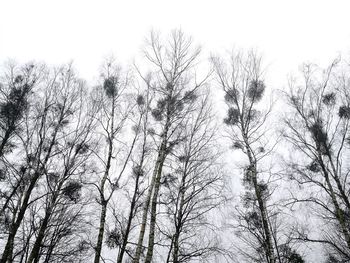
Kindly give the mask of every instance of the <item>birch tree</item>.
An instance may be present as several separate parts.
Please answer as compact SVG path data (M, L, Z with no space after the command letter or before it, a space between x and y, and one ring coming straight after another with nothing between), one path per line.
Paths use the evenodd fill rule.
M155 121L154 127L154 137L156 145L155 155L156 154L153 173L143 206L143 213L138 242L133 262L136 263L140 261L148 216L150 212L148 242L145 262L151 262L153 255L155 239L158 199L160 191L164 165L169 154L172 150L181 140L182 135L181 130L189 113L192 109L192 103L195 93L203 86L204 80L198 81L194 72L198 57L200 53L200 49L193 46L192 39L185 36L183 32L179 31L173 31L167 42L162 42L158 34L152 33L149 39L145 55L149 62L152 74L152 78L150 84L150 88L154 93L155 106L152 110L152 115Z
M282 262L290 262L289 254L281 253L284 247L289 249L291 253L295 253L284 241L279 239L272 225L277 220L278 212L271 197L273 192L273 180L266 164L266 160L273 151L275 144L269 137L268 117L271 111L271 100L263 100L266 88L264 80L264 71L261 58L254 51L232 53L227 60L216 57L212 59L219 85L224 92L224 98L228 108L224 122L228 129L227 133L233 148L242 152L248 164L243 166L243 184L245 191L242 197L242 207L236 211L238 236L245 247L238 249L239 253L249 262L265 262L269 263ZM261 101L267 103L268 107L262 107ZM296 252L299 262L304 262Z
M217 146L217 136L218 132L216 122L213 115L209 92L199 96L196 109L191 115L185 128L184 135L184 140L179 144L179 148L173 153L171 168L168 174L164 176L163 183L165 190L165 197L162 198L167 207L167 214L171 227L166 227L162 230L170 240L170 245L167 253L166 262L186 262L196 260L203 262L213 260L215 254L220 253L220 248L219 239L217 235L218 229L209 214L218 207L224 200L221 190L223 186L222 174L220 169L219 154L219 149Z
M31 106L24 118L24 132L20 135L21 149L14 158L17 164L11 170L15 175L18 185L12 193L11 208L11 219L8 229L7 238L0 262L12 262L16 235L25 217L27 210L35 203L43 197L40 193L38 186L44 179L48 171L52 161L55 156L60 150L61 145L65 145L64 141L67 137L67 125L72 119L73 110L78 102L73 94L76 87L82 84L75 77L74 72L71 67L66 68L58 68L50 70L46 70L41 84L37 89L36 95L30 105Z
M74 247L72 245L83 241L79 237L68 233L70 228L64 220L69 220L69 224L74 225L79 223L78 219L85 203L81 203L80 195L82 184L86 180L84 175L89 172L87 163L90 161L91 153L90 149L96 148L95 143L92 138L92 133L95 127L95 122L92 117L96 112L96 108L89 102L89 95L83 82L78 79L74 80L72 76L71 82L76 81L69 86L69 98L74 105L70 108L71 114L69 122L65 122L66 129L71 131L65 137L64 145L55 149L55 156L48 167L44 175L46 177L45 188L43 195L45 195L43 217L41 218L33 245L27 261L28 263L39 262L41 255L46 253L45 260L48 261L56 251L57 247L61 244L62 240L57 240L53 243L52 229L54 225L61 226L65 226L67 232L65 238L73 236L78 240L72 240L70 245L66 245L67 249ZM66 261L65 257L70 258L74 256L77 262L79 255L72 250L65 250L61 248L60 252L62 262ZM87 227L83 225L78 226L82 229ZM72 232L80 232L72 229ZM50 240L50 244L46 243Z
M97 174L99 181L91 183L96 187L98 194L98 203L100 207L100 211L98 233L95 249L95 256L94 263L100 262L106 223L108 205L116 190L120 188L120 181L127 167L139 133L135 132L131 139L130 146L128 143L129 138L123 137L123 132L129 123L131 114L137 102L131 102L130 77L128 72L124 72L114 61L107 61L102 72L102 84L96 88L96 102L100 108L100 111L96 118L99 124L97 132L102 134L102 139L106 142L95 155L101 164L102 169ZM136 126L140 125L142 117L139 116L136 121Z
M349 89L348 66L344 66L339 60L335 60L327 69L321 69L315 65L305 64L302 68L301 82L295 78L290 80L290 91L287 95L287 100L291 110L285 119L286 128L284 135L297 154L288 160L289 177L300 186L308 186L301 194L291 192L290 205L303 204L314 208L314 213L319 216L323 226L317 234L307 233L310 231L298 231L297 239L304 241L322 243L330 254L331 262L347 262L350 258L349 210L350 206L349 199L348 175L350 170L347 164L349 127L349 97Z

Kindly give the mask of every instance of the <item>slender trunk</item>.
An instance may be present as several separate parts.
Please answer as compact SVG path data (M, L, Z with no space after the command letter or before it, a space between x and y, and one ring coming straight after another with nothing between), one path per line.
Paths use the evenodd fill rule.
M117 263L121 263L125 252L131 227L132 220L134 215L135 205L136 207L136 201L138 193L138 187L140 175L143 164L145 152L146 136L145 134L143 142L143 148L140 165L139 165L136 177L133 195L132 200L130 206L130 210L127 223L127 226L124 232L123 237L122 245L120 249L118 254ZM129 155L125 162L124 167L126 167L126 165L131 154L137 138L137 133L136 133L130 150ZM138 123L137 130L139 129L141 121L142 121L142 115L141 115Z
M151 201L152 197L152 193L155 188L158 177L159 172L159 168L162 166L164 161L162 161L163 157L163 153L165 150L167 142L167 136L168 128L166 128L166 132L164 133L162 142L157 158L154 170L149 188L147 195L147 198L144 205L141 225L138 242L133 263L139 263L141 256L143 245L143 241L145 233L146 227L149 208Z
M172 253L173 246L174 236L172 236L171 241L170 247L168 253L166 263L169 263L170 261L170 260Z
M265 201L263 197L259 186L258 183L257 173L256 162L251 151L247 136L243 135L246 146L247 155L249 160L252 179L253 182L254 192L258 202L258 205L262 221L264 237L265 238L263 246L264 247L266 259L268 263L274 263L275 261L274 249L272 243L272 237L268 222L268 218L267 214Z
M96 263L100 262L101 251L102 249L102 244L104 235L105 223L107 206L107 202L105 201L103 201L103 203L101 205L100 224L97 243L95 250L96 249L94 262Z
M45 216L41 224L39 231L32 249L28 260L27 263L38 263L40 258L40 253L39 253L42 246L42 243L45 237L45 233L47 229L52 213L58 197L59 192L63 186L64 180L62 180L59 184L50 201L47 207L46 211ZM65 174L66 175L68 171L66 171Z
M148 242L147 255L146 253L145 263L150 263L152 259L153 255L154 246L155 232L156 217L157 201L160 188L161 184L160 183L161 179L162 169L164 161L163 158L164 158L162 153L161 156L161 161L159 165L155 182L154 186L154 190L151 203L151 212L149 232Z
M321 168L327 184L331 199L334 206L335 211L335 215L339 223L343 233L345 240L347 244L348 248L350 248L350 234L346 224L346 222L343 211L341 209L337 199L336 196L335 192L332 185L330 181L329 174L326 168L323 163L324 162L320 162Z
M156 213L157 205L157 201L160 189L161 184L159 183L161 182L162 170L165 159L166 141L163 141L163 147L161 147L160 154L160 159L154 186L154 190L151 203L151 213L150 224L148 246L147 252L145 260L145 263L150 263L152 259L153 255L154 243L155 235Z
M14 239L14 235L13 232L11 232L8 237L7 242L5 246L3 254L0 262L3 263L9 262L10 263L12 262L12 255Z
M51 152L56 141L56 137L60 126L64 116L62 111L59 120L53 134L50 144L49 148L42 163L42 165L39 161L34 174L31 180L27 190L24 195L23 201L20 207L19 212L15 221L10 227L10 232L1 258L0 263L6 263L8 259L11 263L11 257L14 243L14 239L24 217L26 211L29 205L29 200L32 192L35 186L37 181L41 175L42 168L45 168L51 154ZM44 123L46 117L47 107L43 116L40 131L43 127ZM44 140L41 140L39 148L40 148Z
M3 214L7 208L14 195L16 194L18 189L21 185L23 180L23 176L22 178L21 176L19 180L13 188L10 195L7 198L6 196L6 200L2 208L1 209L1 214Z
M179 263L178 256L179 258L179 234L177 230L176 233L174 237L174 242L173 257L173 263Z
M50 203L49 206L47 210L44 218L40 227L40 229L35 242L34 244L28 260L27 263L36 263L38 262L40 257L40 253L39 253L42 246L42 242L45 236L45 232L47 228L49 221L50 216L51 218L52 208Z
M276 261L278 260L279 263L282 263L282 261L278 245L276 234L273 234L272 236L276 251L276 257L277 257ZM271 222L269 219L269 224L272 230Z
M130 210L128 218L127 227L126 226L123 242L118 255L117 262L118 263L122 263L123 258L128 240L129 235L131 227L132 220L134 215L134 212L136 204L136 200L138 193L138 186L140 175L139 173L138 173L136 178L134 192L131 203L130 208ZM141 164L140 167L142 167Z
M150 185L148 190L147 197L144 204L143 208L143 212L141 226L136 250L135 255L133 261L133 263L139 263L141 256L143 245L143 241L146 228L148 213L152 195L153 190L156 179L158 163L159 163L159 154L158 156L155 169L153 173Z
M50 243L47 250L45 258L44 263L48 263L51 262L51 258L55 245L54 239L52 239L51 238Z
M346 222L343 211L341 210L337 200L332 186L330 185L329 178L326 178L327 183L330 187L329 190L331 194L331 198L335 209L336 218L337 218L340 225L346 241L348 248L350 248L350 235L348 229L346 225Z
M331 152L329 148L330 147L326 147L328 159L329 159L332 168L333 174L332 178L333 177L336 183L338 189L340 193L340 195L348 209L350 210L350 204L349 199L345 192L343 185L340 181L338 174L338 171L335 166L332 157Z
M180 200L179 207L178 206L177 212L175 226L176 231L174 236L174 240L173 263L178 263L179 261L179 240L183 223L183 209L185 202L185 189L186 177L187 177L186 173L188 162L187 160L186 165L185 172L183 175L182 182L180 188L180 192L179 190L180 196L179 195Z
M337 187L340 192L340 195L346 206L349 211L350 209L350 204L348 196L346 195L342 184L341 183L338 176L336 175L333 177L336 183Z
M136 250L133 261L131 262L135 263L138 263L140 260L142 250L143 240L146 226L148 211L150 202L151 192L152 194L155 178L155 173L153 173L153 174L149 188L146 201L143 208L142 222L137 245ZM144 139L143 142L143 149L140 167L142 168L142 164L144 160L146 149L147 132L148 118L148 109L145 113L145 120L143 124ZM145 105L149 105L149 94L147 90L147 104Z
M52 195L48 202L47 207L45 212L45 216L40 226L39 232L37 236L31 252L28 260L27 263L38 263L40 258L40 250L42 246L42 243L45 237L45 234L49 224L51 216L53 212L61 190L66 180L70 170L69 168L71 164L67 164L67 165L63 174L62 179L59 183L56 188L52 193ZM76 152L72 159L73 161L78 153Z
M12 252L13 251L14 239L24 217L24 215L28 206L29 200L32 190L33 190L40 175L39 173L36 173L29 186L25 194L22 204L20 208L16 219L12 225L10 226L10 230L4 250L0 263L6 263L7 261L11 262Z
M167 118L164 130L162 137L162 142L159 150L159 154L157 160L156 171L156 175L154 185L154 190L151 203L151 213L149 233L148 242L147 255L146 253L145 263L151 263L153 255L154 246L155 232L156 217L157 201L160 189L161 183L160 185L162 175L162 171L166 155L168 139L168 134L170 126L170 122L169 115L169 109L167 113Z
M10 234L11 232L11 228L15 223L16 218L18 210L20 207L20 203L18 202L13 212L13 215L10 226ZM12 252L13 251L8 251L11 252L7 256L8 258L12 258ZM5 246L3 254L4 253L8 250ZM11 240L7 240L7 242L11 242ZM5 260L4 262L6 262L6 257ZM14 246L12 245L14 244L10 245L10 246ZM20 200L22 198L21 196Z
M173 249L173 263L179 263L179 241L182 225L182 213L184 200L185 199L181 198L180 206L178 215L177 217L178 219L174 236Z
M24 245L22 249L23 251L21 257L19 261L19 263L26 262L26 261L28 257L29 252L29 248L30 240L32 235L30 233L26 238L25 237L23 234L23 240L25 238L25 244Z
M102 245L104 236L105 223L106 217L107 208L108 200L105 199L104 194L104 186L108 176L111 163L112 151L112 139L110 139L109 152L108 157L107 164L104 176L101 182L100 197L101 207L100 220L98 237L95 249L95 256L94 263L99 263L102 249Z
M100 261L101 254L104 235L105 223L106 218L107 206L108 202L112 195L112 194L106 199L104 195L104 190L105 184L109 175L109 170L110 170L113 151L114 130L115 103L115 97L112 98L111 113L111 125L110 130L108 136L108 150L107 161L105 170L104 175L101 182L100 189L100 198L101 206L100 221L98 237L97 242L95 249L95 254L94 263L99 263Z
M254 190L258 201L258 204L261 215L263 227L263 229L265 236L265 244L263 244L265 248L266 256L268 262L270 263L274 263L275 261L274 253L273 248L270 231L267 218L266 205L261 194L261 192L259 188L257 179L256 175L256 171L255 170L253 177Z

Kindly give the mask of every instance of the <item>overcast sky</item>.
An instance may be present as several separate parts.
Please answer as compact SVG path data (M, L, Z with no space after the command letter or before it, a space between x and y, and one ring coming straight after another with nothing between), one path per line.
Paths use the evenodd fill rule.
M255 0L227 1L179 0L173 1L161 0L133 1L101 0L97 1L81 0L0 0L0 63L9 58L14 58L21 62L34 59L39 61L43 60L51 64L63 63L72 60L82 76L90 80L97 75L97 70L104 57L113 54L124 63L130 62L135 56L140 55L140 49L147 34L151 28L167 33L170 29L179 28L193 36L196 42L202 44L206 51L221 52L233 46L246 48L255 47L264 54L265 61L269 65L268 76L277 85L282 85L288 72L296 70L298 65L304 61L313 61L324 65L341 52L346 55L350 54L350 1L294 0Z

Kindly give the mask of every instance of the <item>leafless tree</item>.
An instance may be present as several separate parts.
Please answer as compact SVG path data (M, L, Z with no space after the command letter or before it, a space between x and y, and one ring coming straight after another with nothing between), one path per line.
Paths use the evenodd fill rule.
M89 160L91 153L90 149L95 148L91 137L95 122L92 117L97 112L93 105L89 104L89 95L86 91L83 84L71 77L72 84L68 87L70 90L68 94L74 100L75 106L70 108L71 114L70 119L70 123L66 122L64 126L72 132L67 133L65 138L64 145L61 146L61 152L56 149L54 158L45 172L46 181L45 188L45 204L44 215L40 223L31 252L27 261L28 263L39 262L40 254L43 247L43 242L50 225L52 218L55 218L55 212L61 217L56 217L56 225L64 224L63 220L66 216L67 212L75 214L74 210L66 207L79 202L79 197L82 186L81 182L84 175L87 171L86 164ZM70 219L70 224L76 223ZM76 81L75 86L72 82ZM52 245L49 249L53 250Z
M132 176L128 182L134 181L133 188L128 193L128 199L130 203L128 213L124 221L119 219L121 215L117 215L116 219L120 224L120 228L121 238L120 242L113 242L118 243L120 248L118 252L117 263L122 263L125 253L131 256L130 248L127 248L131 233L135 225L133 221L140 207L140 200L146 190L142 188L142 184L144 184L147 173L146 169L148 160L151 153L149 150L150 146L149 139L150 141L149 127L150 107L152 99L150 92L149 84L147 81L146 89L140 92L136 97L136 101L140 120L134 127L135 132L140 134L138 150L134 152L132 172Z
M23 119L29 107L29 101L34 89L37 85L44 70L43 65L28 64L23 67L10 63L5 67L5 71L1 77L0 92L1 90L0 115L0 122L2 137L0 148L1 164L1 175L0 182L2 178L9 183L9 181L4 179L11 179L8 176L14 168L7 160L4 156L6 153L11 155L11 151L16 151L16 145L20 144L19 137L15 135L23 133ZM8 189L6 186L2 187L5 191L0 190L1 209L0 216L0 222L7 219L7 208L16 192L22 183L20 177L20 180L11 181L12 185Z
M129 138L123 138L122 132L130 118L131 112L134 110L136 103L130 103L131 94L129 82L130 78L128 73L123 73L121 68L112 61L107 61L103 70L102 77L104 83L96 88L96 101L101 109L97 118L101 131L97 131L102 134L103 139L106 143L105 148L101 146L101 152L96 152L96 156L102 164L102 175L97 174L100 179L98 183L93 183L96 187L98 191L98 203L101 207L100 220L97 240L95 248L95 263L100 262L102 246L103 244L106 220L108 204L112 197L115 190L119 188L121 178L125 171L128 164L138 136L140 135L138 131L143 116L139 116L136 122L136 131L132 137L132 141L130 145L126 145ZM119 166L112 160L118 160L121 164ZM122 154L123 148L127 154Z
M160 39L159 35L155 33L151 34L145 56L151 64L152 78L150 82L150 87L154 94L157 106L151 111L155 121L154 126L154 137L156 145L156 158L152 177L144 205L140 232L137 246L133 262L138 263L140 260L147 221L149 210L150 212L149 230L147 251L145 262L151 262L153 255L155 239L155 233L158 199L162 181L164 164L169 154L172 150L179 142L182 136L181 131L185 123L188 113L192 111L192 101L197 91L203 85L204 81L197 82L194 71L194 67L200 52L200 49L193 46L191 38L186 37L181 31L173 31L168 43L164 44Z
M29 207L46 195L40 192L39 183L44 180L49 171L55 157L62 149L69 133L68 128L69 124L73 117L74 110L79 106L79 100L74 92L84 84L75 77L72 67L68 67L51 70L47 70L43 77L43 84L37 88L36 95L30 103L30 109L24 117L23 132L19 137L22 146L20 151L16 152L16 156L13 156L13 163L17 164L12 166L11 172L17 183L10 183L9 187L11 190L11 185L15 185L16 190L12 189L12 194L11 207L6 207L11 211L12 217L9 225L6 244L2 255L1 262L12 262L13 258L12 255L14 247L15 237Z
M335 60L327 69L322 70L315 65L307 64L302 67L302 81L300 82L295 79L290 80L290 91L287 96L291 111L285 118L285 124L287 128L284 133L285 137L292 146L294 152L299 153L289 160L289 176L300 186L308 186L308 190L303 191L302 195L295 193L291 193L290 204L303 203L315 208L316 213L320 216L324 226L316 236L308 235L305 231L299 232L297 239L312 242L318 242L325 245L331 255L331 262L346 262L350 260L349 203L348 175L350 171L347 161L347 157L349 150L348 144L350 111L348 67L343 67L339 60Z
M276 214L271 205L271 196L273 192L271 173L267 172L268 167L264 161L272 152L275 144L270 142L268 137L269 131L267 119L271 110L270 106L265 111L260 102L264 99L265 85L263 77L264 77L261 59L254 51L246 52L233 52L227 60L216 57L211 58L215 69L219 85L223 89L225 101L228 107L227 117L223 120L228 128L228 136L232 143L232 147L241 151L249 163L244 167L243 184L245 188L245 193L242 198L243 211L240 207L236 212L238 219L237 229L241 241L252 250L248 251L246 247L238 251L250 262L266 262L270 263L279 262L291 262L282 258L279 252L281 247L274 238L276 234L273 229L271 223L276 220ZM271 105L271 102L267 100L267 104Z
M167 227L162 231L170 241L170 246L167 255L166 262L187 262L198 258L201 262L210 261L216 253L220 252L220 248L218 242L217 229L208 214L217 207L224 201L221 191L223 186L222 175L218 159L219 155L219 150L217 146L216 136L218 131L212 111L211 103L209 98L210 93L199 95L196 101L198 108L191 115L184 129L184 140L180 143L178 148L172 155L171 169L163 178L163 183L165 190L162 199L166 206L166 213L170 227Z

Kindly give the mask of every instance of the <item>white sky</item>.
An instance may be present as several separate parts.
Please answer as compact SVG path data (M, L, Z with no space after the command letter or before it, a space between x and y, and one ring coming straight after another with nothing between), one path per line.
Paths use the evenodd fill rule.
M152 0L142 1L130 0L126 1L108 0L91 1L87 0L0 0L0 64L8 58L14 58L20 62L34 59L52 64L63 63L73 60L76 67L83 76L89 80L98 75L98 69L104 57L113 54L124 63L131 62L134 57L139 55L145 37L152 27L165 33L172 29L181 27L186 33L192 35L195 41L203 45L206 51L221 52L234 46L239 47L256 48L264 54L265 61L269 66L268 75L275 85L281 85L285 82L287 74L298 67L303 61L312 61L325 65L340 53L349 54L350 48L350 1L295 0L291 1L283 0L233 0L229 1L219 0L214 1L186 0Z

